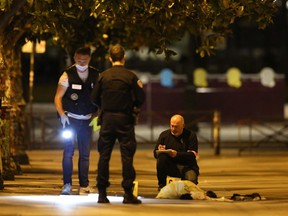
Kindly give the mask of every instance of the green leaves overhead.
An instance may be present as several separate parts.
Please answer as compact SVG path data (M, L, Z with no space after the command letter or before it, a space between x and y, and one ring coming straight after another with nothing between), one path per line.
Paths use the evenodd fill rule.
M277 11L275 1L271 0L192 0L89 0L72 0L68 1L64 0L28 0L23 8L16 13L11 24L15 28L6 28L6 35L13 30L21 28L30 39L40 38L54 37L56 42L67 48L72 49L76 46L84 44L90 44L96 47L107 48L111 42L120 42L128 48L134 49L138 49L143 46L148 47L151 52L160 53L164 53L168 56L176 54L168 48L171 43L180 40L187 31L191 35L199 38L196 51L202 56L211 55L218 43L231 34L231 25L239 19L249 20L257 23L259 28L263 29L273 22L273 15ZM19 0L10 1L0 0L0 18L5 15L12 3ZM21 18L23 22L15 22Z

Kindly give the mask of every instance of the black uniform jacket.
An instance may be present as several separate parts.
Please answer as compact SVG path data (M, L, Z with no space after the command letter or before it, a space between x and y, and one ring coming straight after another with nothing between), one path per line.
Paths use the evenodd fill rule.
M93 90L91 98L92 102L96 104L101 110L101 112L120 112L130 114L132 114L134 107L140 107L144 103L145 97L143 89L142 84L134 73L128 70L122 66L113 66L100 74L98 81L95 86Z

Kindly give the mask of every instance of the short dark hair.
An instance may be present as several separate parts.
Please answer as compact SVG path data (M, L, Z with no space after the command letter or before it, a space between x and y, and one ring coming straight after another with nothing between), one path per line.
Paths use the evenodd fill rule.
M81 47L76 50L75 53L76 54L89 55L90 57L91 53L91 50L89 46L83 46L85 47Z
M117 45L113 45L110 49L109 53L111 58L113 62L117 61L121 61L124 58L125 54L125 49L119 44L115 44Z

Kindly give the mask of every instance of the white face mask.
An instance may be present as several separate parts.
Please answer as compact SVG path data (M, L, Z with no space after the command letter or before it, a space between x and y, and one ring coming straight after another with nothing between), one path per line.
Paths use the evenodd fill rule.
M77 70L82 71L82 72L86 70L87 68L88 70L88 65L82 66L78 64L76 64L76 66Z

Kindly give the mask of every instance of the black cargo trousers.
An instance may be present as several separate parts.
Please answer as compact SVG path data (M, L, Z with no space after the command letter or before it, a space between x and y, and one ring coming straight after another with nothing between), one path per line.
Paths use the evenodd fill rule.
M101 125L98 142L99 162L98 160L98 164L97 187L99 191L104 191L110 186L109 177L109 163L114 145L117 139L120 146L121 159L122 165L122 186L125 192L131 193L133 188L133 182L136 177L136 173L133 165L133 161L134 155L136 151L136 146L135 129L134 120L132 114L123 113L119 112L103 112L101 118Z

